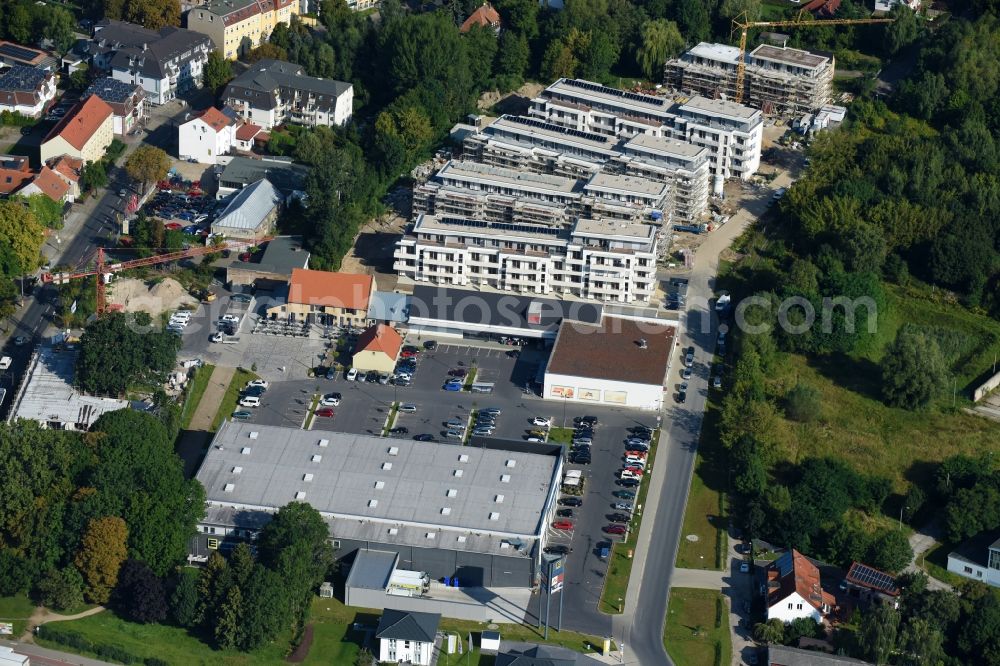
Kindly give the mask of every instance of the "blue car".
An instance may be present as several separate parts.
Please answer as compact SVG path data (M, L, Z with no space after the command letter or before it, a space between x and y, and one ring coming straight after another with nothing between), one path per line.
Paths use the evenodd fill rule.
M446 391L451 391L455 392L460 391L462 387L461 383L452 382L448 382L443 385L443 389Z
M197 235L201 229L196 225L189 225L184 227L182 231L186 234L193 235Z

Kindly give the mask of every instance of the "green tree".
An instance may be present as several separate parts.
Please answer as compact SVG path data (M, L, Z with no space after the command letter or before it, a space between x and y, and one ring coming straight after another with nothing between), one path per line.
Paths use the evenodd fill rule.
M48 572L37 585L37 597L40 604L57 611L63 611L77 607L83 604L83 579L78 570L72 566L68 566L61 569L53 569Z
M197 605L196 622L204 627L213 636L218 615L218 610L224 602L233 584L233 577L227 561L218 551L214 551L210 556L208 561L200 573L197 586Z
M684 42L676 23L662 19L647 21L642 30L641 44L636 53L636 60L648 79L659 81L662 77L664 66L668 58L675 56L684 47Z
M706 40L710 33L710 19L706 3L701 0L679 0L677 19L681 32L689 43L694 43Z
M820 392L814 387L806 384L798 383L790 390L785 399L785 412L790 419L801 422L808 422L817 420L821 413L822 404Z
M878 605L864 616L858 634L859 644L867 657L879 665L887 663L895 648L900 621L900 613L889 606Z
M913 557L913 552L907 537L901 530L883 530L873 538L869 547L869 551L865 561L872 566L885 571L894 572L902 571L905 567L909 565Z
M243 616L245 608L243 596L239 587L234 585L228 590L225 600L218 609L218 616L216 620L214 635L216 642L221 649L235 649L241 644L244 633Z
M124 562L119 572L118 581L113 598L115 607L121 615L134 622L141 623L158 623L166 619L169 610L167 598L162 582L145 563L130 558Z
M498 51L498 37L492 28L475 24L464 36L464 45L467 52L473 85L476 90L486 89L492 82L493 63Z
M892 406L913 410L924 407L943 390L947 380L947 372L944 359L936 340L916 331L904 328L899 331L895 339L887 349L881 363L882 383L882 394L887 403Z
M18 42L24 44L30 43L32 35L32 18L30 10L23 4L19 3L8 6L10 13L7 18L6 33L14 42Z
M890 17L896 20L886 28L886 37L884 43L885 48L889 55L894 55L917 40L920 34L920 19L917 13L902 5L896 5L890 11Z
M754 626L753 633L754 639L763 643L769 643L779 644L783 643L785 626L783 622L776 618L764 623L759 623Z
M127 545L128 529L123 519L112 516L106 516L90 521L82 538L80 548L75 557L74 563L86 582L85 595L88 600L94 603L106 603L117 582L119 570L127 555Z
M193 576L182 572L177 579L177 583L170 598L170 608L171 616L177 625L186 628L194 627L197 621L198 601L197 579Z
M30 273L38 266L41 247L44 241L44 228L27 207L16 201L0 201L0 246L5 246L12 251L0 254L0 273L13 277Z
M81 339L80 352L77 362L77 383L84 391L106 395L120 395L130 386L139 383L161 383L176 363L176 354L180 345L179 337L169 332L153 328L149 316L144 313L109 313L87 326Z
M101 161L87 162L82 171L80 178L80 183L81 187L84 192L90 192L107 186L108 180L105 164Z
M185 559L189 539L195 534L195 526L204 513L205 491L197 480L184 478L182 464L162 423L152 414L130 410L106 413L93 424L92 431L104 434L96 439L98 463L89 475L89 484L99 490L92 502L107 514L120 515L131 526L128 541L130 557L144 561L157 576L163 576Z
M141 183L144 191L149 183L154 183L165 178L170 168L171 161L167 153L160 148L143 143L126 158L125 169L130 178Z
M760 0L722 0L721 4L718 11L720 17L727 19L737 19L751 22L758 21L760 16L761 6Z
M529 66L531 54L527 38L522 34L513 32L508 30L501 33L496 57L495 70L498 80L498 84L503 91L513 89L521 85L524 76Z
M285 627L289 612L289 596L286 590L287 583L276 573L265 567L257 565L254 569L246 584L242 586L244 600L242 620L243 626L240 641L240 650L251 651L275 639Z
M936 666L943 655L943 633L929 621L921 618L909 618L903 624L899 637L899 646L902 657L901 663L907 666Z
M203 85L211 91L217 96L221 93L223 88L234 76L231 63L223 57L220 51L214 49L209 55L206 63L203 68Z
M249 547L246 543L239 543L233 550L230 556L230 569L233 575L234 584L245 588L255 572L255 563Z
M51 229L61 229L63 225L63 203L54 200L43 194L37 194L25 197L16 195L13 199L24 203L32 214L37 222Z

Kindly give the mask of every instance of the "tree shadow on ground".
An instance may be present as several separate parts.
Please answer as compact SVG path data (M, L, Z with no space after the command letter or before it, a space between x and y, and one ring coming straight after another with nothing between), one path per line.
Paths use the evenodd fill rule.
M881 387L881 371L878 365L869 359L865 358L855 358L839 353L825 355L815 355L807 356L807 362L809 366L840 387L870 399L878 402L882 402Z

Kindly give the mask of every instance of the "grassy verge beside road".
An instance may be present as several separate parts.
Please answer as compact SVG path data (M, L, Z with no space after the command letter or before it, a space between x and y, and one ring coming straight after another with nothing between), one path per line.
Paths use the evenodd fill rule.
M571 444L574 431L572 428L554 427L549 430L549 436L548 441L552 443L558 443L568 447Z
M609 614L621 613L625 600L633 562L633 558L629 553L634 554L641 526L642 512L646 505L646 498L651 477L656 472L655 466L656 446L649 452L647 468L648 473L644 475L633 505L637 508L633 516L627 540L613 544L603 588L598 607L599 611ZM652 441L658 441L660 430L653 432Z
M23 593L18 595L7 597L0 597L0 622L9 623L13 624L13 631L12 638L17 638L24 632L27 622L34 610L34 605Z
M687 588L672 588L670 595L670 600L664 632L664 646L676 666L721 666L731 664L732 645L728 624L728 611L725 598L718 591Z
M727 545L725 532L727 520L724 512L726 473L722 457L724 453L718 438L718 425L719 411L715 405L709 403L704 420L695 469L687 502L676 562L677 567L686 568L719 570L724 568Z
M185 430L189 429L191 420L207 388L214 369L214 365L206 364L196 369L194 376L191 381L182 411L181 424L181 430Z
M212 425L212 431L216 431L223 421L231 415L236 408L239 398L240 391L244 388L249 381L259 378L257 374L239 367L234 374L227 390L221 402Z
M83 619L57 623L60 629L75 632L93 645L113 645L139 659L155 657L168 663L195 666L252 666L283 663L290 650L290 632L257 651L250 653L216 650L193 633L177 627L153 624L136 624L119 618L109 610ZM302 664L353 664L361 647L364 634L351 628L356 623L375 629L381 610L346 607L338 599L317 599L313 603L310 619L313 630L311 647ZM543 641L537 628L519 625L503 625L501 631L506 639L517 641L546 642L563 646L579 652L593 652L600 644L600 638L567 631L550 631L548 641ZM487 624L443 618L440 627L441 631L456 633L464 643L471 631L475 644ZM78 649L46 640L44 627L36 642L46 647L80 653ZM492 664L492 656L480 660L478 650L474 650L470 664ZM0 599L0 612L7 610L23 612L13 606L7 607ZM466 663L465 658L458 660L457 655L450 658L455 665ZM443 654L439 663L449 663Z

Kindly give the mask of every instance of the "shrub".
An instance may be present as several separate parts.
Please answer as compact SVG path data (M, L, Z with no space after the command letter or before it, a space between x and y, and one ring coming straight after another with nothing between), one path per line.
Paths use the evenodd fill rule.
M788 418L800 422L810 422L819 418L821 410L821 397L819 391L811 386L799 383L788 392L785 401L785 411Z

